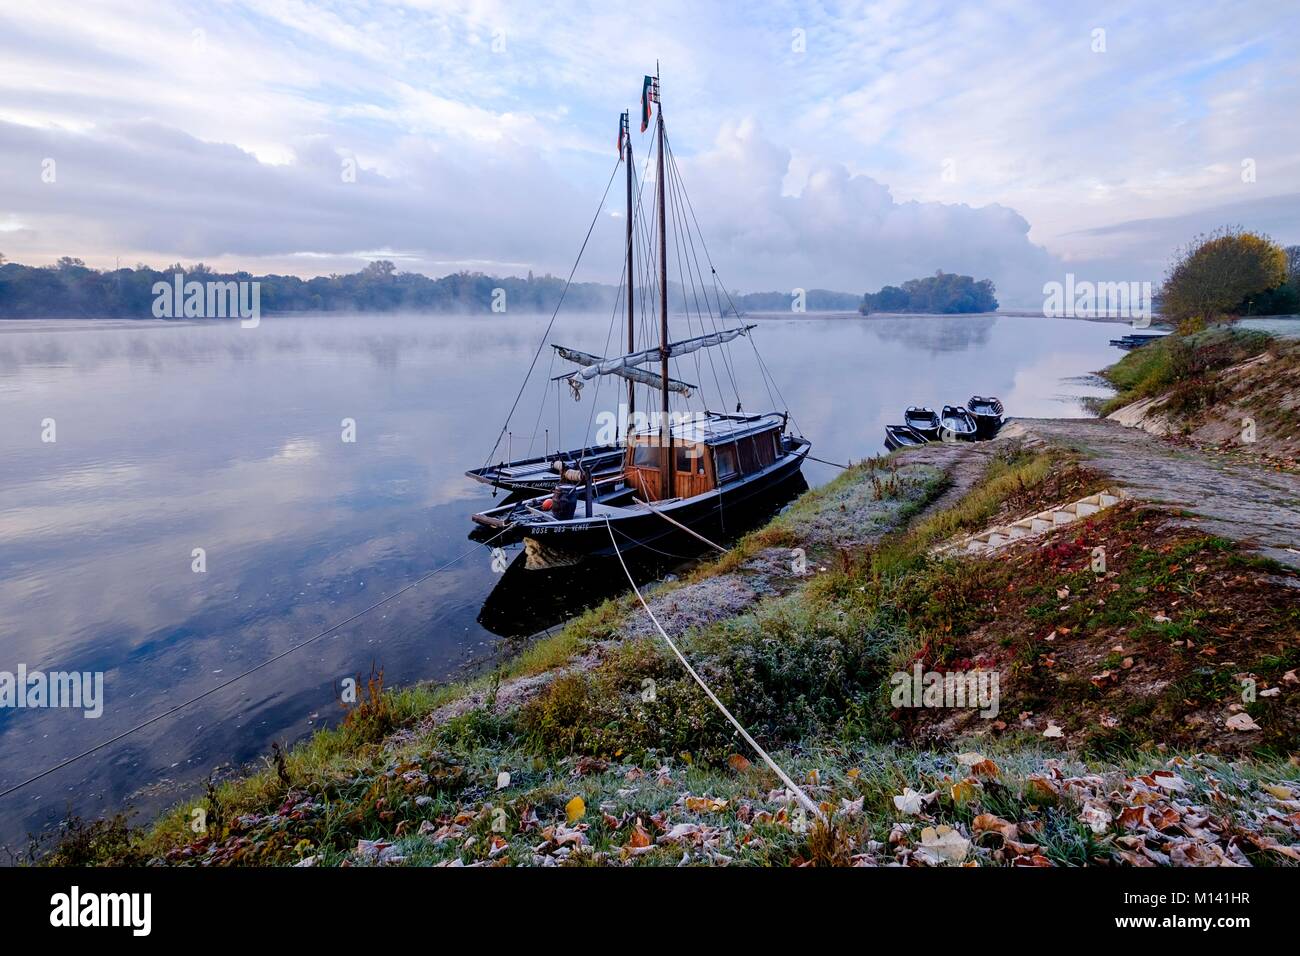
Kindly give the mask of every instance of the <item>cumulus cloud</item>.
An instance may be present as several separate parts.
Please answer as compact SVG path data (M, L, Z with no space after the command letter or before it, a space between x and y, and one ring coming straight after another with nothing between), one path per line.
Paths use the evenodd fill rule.
M994 279L1004 305L1040 303L1042 279L1058 266L1048 252L1028 239L1029 223L1015 211L995 204L977 207L959 203L896 201L887 186L865 175L854 175L839 163L816 163L793 195L782 192L791 164L791 151L766 139L756 121L725 124L711 150L684 164L683 174L694 202L707 211L705 230L716 235L721 257L748 288L769 287L780 281L788 288L831 288L862 292L932 273L938 269Z

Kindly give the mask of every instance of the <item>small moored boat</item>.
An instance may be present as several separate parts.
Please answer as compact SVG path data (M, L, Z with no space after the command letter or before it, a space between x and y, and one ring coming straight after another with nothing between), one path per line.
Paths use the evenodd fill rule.
M551 491L558 485L566 471L590 472L594 481L600 482L621 474L624 450L620 445L601 445L501 463L467 471L466 475L476 480L510 492L543 493Z
M931 408L924 406L909 406L904 413L904 424L928 440L937 439L940 426L940 418Z
M940 417L940 439L947 441L958 440L973 441L977 438L978 427L975 419L965 407L944 405Z
M885 425L885 446L892 451L900 448L920 446L928 443L928 439L915 429L907 425Z
M1001 427L1004 408L1000 400L994 397L970 396L967 407L977 424L977 437L984 439L992 438Z

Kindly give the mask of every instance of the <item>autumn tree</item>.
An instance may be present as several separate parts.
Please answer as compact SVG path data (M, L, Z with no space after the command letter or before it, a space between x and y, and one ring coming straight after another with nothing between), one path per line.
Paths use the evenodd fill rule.
M1166 315L1180 322L1192 320L1207 321L1241 312L1243 306L1248 308L1252 298L1280 286L1287 279L1287 253L1264 235L1225 228L1206 236L1200 236L1178 251L1166 275L1163 288L1163 310Z

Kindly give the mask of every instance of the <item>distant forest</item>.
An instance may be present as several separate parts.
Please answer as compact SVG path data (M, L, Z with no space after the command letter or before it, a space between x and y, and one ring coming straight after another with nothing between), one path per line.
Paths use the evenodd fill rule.
M885 286L878 292L865 294L858 309L863 315L875 312L949 314L991 312L998 308L994 285L988 278L977 282L972 277L946 273L939 271L933 276L910 280L899 286Z
M504 310L514 313L549 312L554 309L564 288L564 279L552 276L498 277L463 271L439 278L398 271L391 261L375 261L356 273L304 279L295 276L218 273L201 263L186 267L178 263L161 270L144 265L103 271L89 268L79 259L64 256L56 265L37 267L5 262L0 255L0 318L103 317L152 319L156 282L172 283L175 273L184 273L186 281L259 281L261 310L265 314L314 311L381 312L492 313L495 290L504 289ZM613 309L618 288L603 283L573 283L563 301L567 310L588 311ZM732 292L731 299L741 311L790 311L792 295L781 292L743 294ZM854 311L861 300L857 295L813 289L805 295L808 311ZM676 308L681 296L680 287L670 282L670 301Z
M259 281L262 312L353 311L492 312L494 289L505 289L504 306L510 313L554 310L565 281L556 277L501 278L463 272L435 279L414 273L399 273L390 261L375 261L357 273L304 279L294 276L217 273L200 263L186 268L177 263L161 271L144 265L107 271L88 269L81 260L65 257L52 267L34 267L10 263L0 265L0 318L85 317L153 318L154 283L172 281L173 274L183 271L187 281ZM566 308L578 311L613 308L616 289L597 283L573 283L564 299Z

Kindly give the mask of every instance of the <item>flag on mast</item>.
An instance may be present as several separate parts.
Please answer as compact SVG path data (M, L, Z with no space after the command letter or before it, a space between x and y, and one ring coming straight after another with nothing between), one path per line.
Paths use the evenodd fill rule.
M644 78L643 89L641 101L642 108L641 131L643 133L647 130L649 123L651 112L651 93L653 78L647 74Z
M626 143L629 124L629 115L628 111L624 111L620 116L619 130L617 144L619 155L623 156L625 141Z

